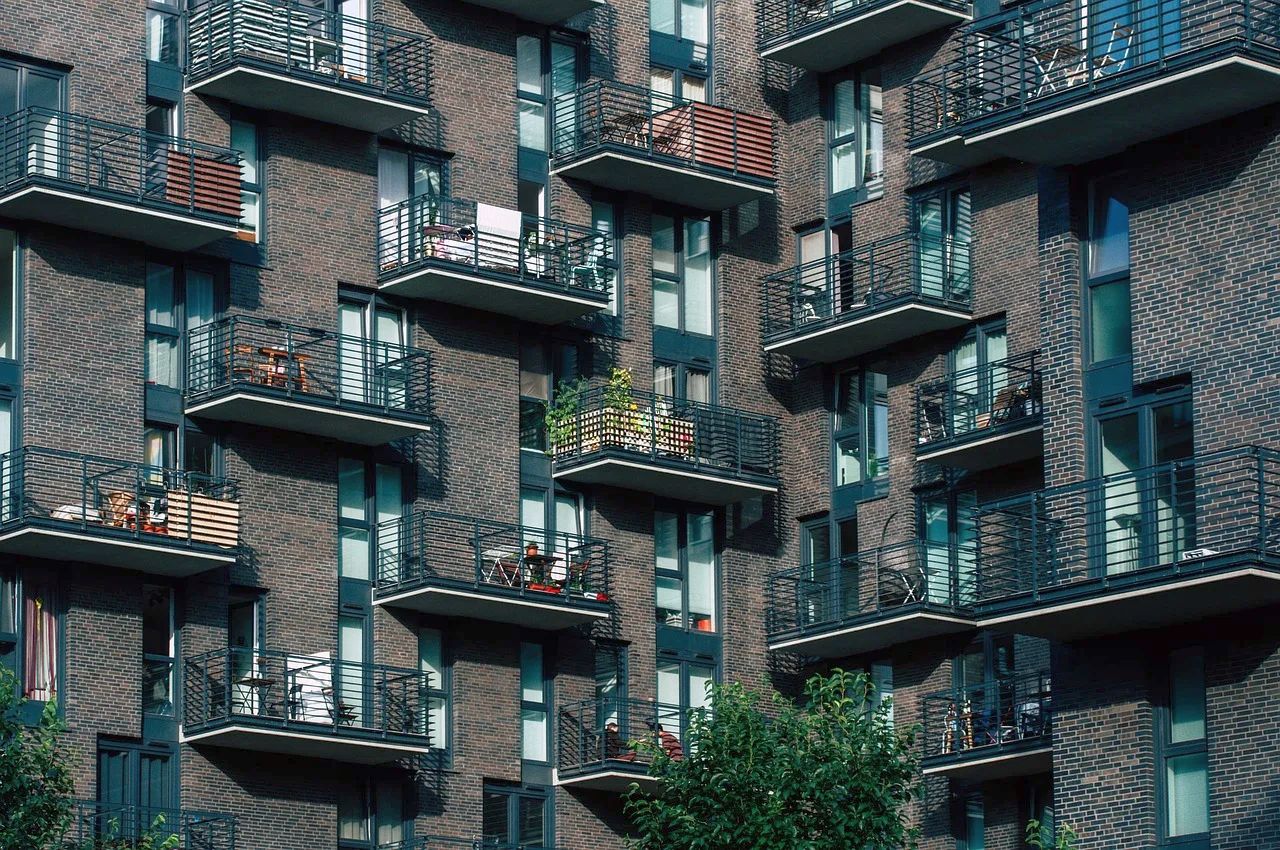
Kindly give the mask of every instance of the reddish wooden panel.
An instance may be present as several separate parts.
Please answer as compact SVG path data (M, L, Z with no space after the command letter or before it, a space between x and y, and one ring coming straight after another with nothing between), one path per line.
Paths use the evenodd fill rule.
M166 199L173 203L190 208L194 202L194 208L207 212L239 218L241 214L240 197L240 171L237 165L197 156L193 158L185 153L171 150L168 154L166 174Z

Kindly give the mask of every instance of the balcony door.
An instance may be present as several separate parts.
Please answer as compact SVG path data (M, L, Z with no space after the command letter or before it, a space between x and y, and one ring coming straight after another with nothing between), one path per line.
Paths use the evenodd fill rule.
M950 365L954 401L948 414L950 418L948 436L960 435L973 430L977 425L979 414L991 412L995 397L1009 384L1007 369L995 367L1008 357L1006 325L1000 323L975 326L952 351Z
M925 575L924 601L934 604L969 606L976 601L977 535L975 513L977 502L975 490L940 492L922 496L920 504L920 525Z
M940 192L915 200L915 223L917 238L917 278L920 294L929 297L949 299L968 297L970 285L969 271L972 230L970 191L966 188Z
M0 59L0 116L6 116L23 109L36 108L58 112L65 108L65 74ZM20 166L18 157L6 157L4 181L8 182L22 176L65 177L65 153L60 142L63 131L61 118L57 114L40 113L30 116L30 123L25 125L25 137L20 142L25 153L25 170Z
M798 600L801 607L799 624L805 626L844 619L855 614L858 608L859 569L856 516L833 521L824 516L801 526L801 563L802 585L808 591Z
M157 816L163 812L169 820L157 830L162 835L179 832L182 824L173 822L170 810L177 807L177 760L173 751L166 747L145 746L131 742L99 741L97 758L98 809L95 813L93 828L84 831L106 839L125 839L128 846L133 846L133 840L147 833Z
M716 665L714 659L707 656L664 652L659 655L656 667L657 683L657 734L669 733L682 743L687 742L686 734L690 724L690 713L697 709L711 709L710 687L716 680Z
M1178 398L1152 401L1097 418L1095 468L1102 480L1091 497L1090 529L1093 541L1095 572L1101 575L1117 575L1152 566L1172 564L1187 550L1195 547L1195 490L1193 469L1173 469L1167 465L1192 456L1194 449L1192 400L1185 394Z
M403 359L406 347L406 321L403 311L380 302L375 299L363 302L345 301L339 303L339 396L343 400L403 409L407 401L407 377Z

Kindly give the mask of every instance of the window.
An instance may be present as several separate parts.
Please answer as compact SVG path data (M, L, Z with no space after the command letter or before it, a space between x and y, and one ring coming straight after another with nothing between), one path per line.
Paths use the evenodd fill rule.
M655 395L707 404L712 402L712 382L710 369L680 364L656 363L654 367L654 391Z
M406 789L401 783L381 780L364 780L341 787L338 793L338 847L342 850L367 850L403 841L405 836L406 804Z
M1004 322L1000 321L976 326L950 351L948 367L956 401L951 405L949 434L962 434L975 429L979 413L990 413L996 395L1009 384L1010 377L1007 369L992 368L1007 359L1007 334Z
M537 788L485 784L483 791L482 804L482 844L491 846L537 848L553 846L550 818L548 814L549 798L544 790Z
M366 582L375 581L371 565L375 563L375 528L381 524L401 518L403 511L403 476L401 467L395 464L377 463L350 457L340 457L338 463L338 494L339 574L340 578Z
M985 816L983 795L976 790L957 794L953 798L953 824L957 850L985 850Z
M1196 515L1195 484L1187 470L1161 469L1137 475L1143 469L1190 457L1194 451L1194 419L1189 387L1174 384L1135 399L1127 406L1110 409L1097 417L1093 438L1095 443L1094 474L1106 478L1100 498L1090 508L1100 513L1095 524L1096 573L1109 575L1175 562L1184 552L1195 547Z
M558 391L563 383L575 381L579 375L579 350L576 344L545 340L542 336L527 335L521 339L519 358L520 380L520 447L543 453L547 447L544 423L545 404L552 399L553 392Z
M968 299L971 289L970 265L972 236L971 197L969 189L965 187L945 190L918 197L914 201L914 224L918 248L918 254L916 275L921 295L944 299Z
M584 512L580 494L550 488L525 486L521 490L521 522L527 542L536 542L545 550L551 550L563 564L569 560L568 552L584 534Z
M1091 182L1088 191L1089 206L1087 240L1085 248L1086 280L1086 305L1089 361L1094 364L1131 356L1132 351L1128 206L1121 198L1110 181L1098 179Z
M1161 790L1161 843L1209 846L1210 811L1207 747L1205 661L1202 647L1189 647L1176 650L1169 654L1163 693L1157 705L1157 739L1159 743L1158 786Z
M710 218L693 218L655 213L652 217L653 319L655 326L703 336L713 336L713 303L711 225Z
M869 495L885 491L890 462L889 453L887 378L884 374L854 370L837 375L834 423L834 465L835 487L865 487Z
M242 120L231 120L231 148L240 152L242 156L241 195L242 213L238 238L252 242L263 242L263 220L264 214L262 200L264 181L260 136L256 125Z
M98 828L120 830L115 834L135 835L151 826L155 812L175 808L178 803L178 760L171 747L162 745L143 745L135 742L100 739L97 748L97 800L107 811L120 812L124 818L137 817L137 823L119 822L113 825L102 824ZM134 807L130 810L120 811L124 807Z
M659 510L654 513L654 538L656 581L655 607L657 623L667 627L708 632L717 631L717 586L715 524L713 511L671 511Z
M606 641L597 645L595 660L595 695L598 709L597 716L602 727L609 723L621 723L620 717L625 713L628 696L627 667L627 646Z
M175 389L182 388L183 369L180 358L182 332L192 330L213 321L220 313L225 300L225 283L210 270L149 261L146 268L145 298L146 326L145 376L147 385Z
M21 670L22 694L28 699L39 703L56 699L60 682L60 639L58 599L53 584L49 581L27 576L24 582L21 646L22 650Z
M422 628L419 632L419 649L420 671L428 675L429 679L426 695L431 747L446 751L450 744L450 729L451 713L450 698L451 678L445 663L443 631L435 628Z
M847 517L834 520L825 515L805 522L801 525L801 563L804 578L816 588L830 588L831 592L821 590L803 602L804 608L799 614L801 624L808 624L851 616L858 612L858 580L859 572L857 522L856 517Z
M893 702L894 688L893 666L891 661L886 660L871 663L868 673L874 692L872 699L871 711L877 711L883 705L888 704L888 712L887 719L891 724L894 720L894 706Z
M540 34L518 34L516 48L518 166L520 212L533 217L543 217L546 213L547 152L554 128L556 147L562 146L562 139L573 136L574 93L579 83L579 59L582 49L581 43L570 38L567 33L558 33L550 37ZM566 113L566 119L557 123L552 113L557 106Z
M339 367L339 395L345 400L403 409L408 403L407 374L396 365L404 356L407 343L407 321L403 310L390 306L375 296L359 301L341 300L338 309L338 325L341 336L338 353Z
M832 204L833 208L880 193L883 174L883 97L879 69L874 68L831 80L825 88L828 148L829 152L828 195L840 202Z
M19 258L16 234L10 230L0 229L0 359L19 360L18 337L18 280Z
M149 61L163 63L177 66L180 61L180 27L182 10L178 0L148 0L146 15L146 39L147 57Z
M172 717L175 713L174 694L175 650L174 595L172 587L160 585L143 585L143 655L142 668L143 672L142 705L144 714Z
M603 285L609 287L610 299L608 305L603 312L607 315L617 317L622 315L622 240L619 225L620 220L618 206L612 200L596 200L592 201L592 226L595 231L605 234L607 242L594 251L588 264L594 267L597 280Z
M516 49L518 105L518 142L520 147L545 153L547 136L547 108L544 85L542 38L532 35L518 35Z
M708 14L709 0L650 0L650 31L703 45L709 44L709 19Z
M710 687L716 680L716 665L713 659L705 656L670 653L660 653L656 666L657 684L656 688L659 731L669 732L683 742L688 726L690 712L697 709L711 709Z
M651 106L655 112L669 109L679 102L689 101L700 103L707 103L707 79L704 73L696 73L686 70L655 66L650 71Z
M545 763L549 761L549 722L547 676L544 645L534 642L521 642L520 647L521 718L522 760L527 761Z
M442 199L448 196L447 163L439 154L381 144L378 151L378 174L379 200L378 229L380 267L388 268L417 259L420 255L418 242L422 227L438 222Z
M919 539L923 541L926 601L942 605L972 605L976 600L977 546L976 509L976 492L972 489L939 491L919 496Z
M1037 821L1040 825L1039 833L1043 847L1053 847L1056 833L1056 823L1053 799L1052 777L1048 775L1030 778L1026 786L1027 819Z

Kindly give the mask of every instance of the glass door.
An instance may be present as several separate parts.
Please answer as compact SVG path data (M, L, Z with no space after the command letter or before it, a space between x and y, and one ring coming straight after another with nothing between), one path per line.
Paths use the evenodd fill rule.
M259 692L253 683L261 677L263 671L259 670L258 656L261 650L260 624L261 620L260 600L255 599L232 602L229 608L229 626L228 633L230 658L229 675L231 682L231 712L253 714L259 711Z
M339 9L340 14L339 25L340 31L341 61L338 67L340 74L343 78L363 83L370 81L370 37L368 19L368 0L342 0Z
M405 353L405 318L403 312L381 304L342 302L339 306L339 393L340 399L402 409L407 403L408 366L403 360Z
M1193 468L1174 469L1169 464L1191 457L1194 451L1193 411L1189 398L1145 404L1098 420L1097 463L1101 478L1092 529L1100 575L1116 575L1151 566L1173 563L1195 543L1195 485Z

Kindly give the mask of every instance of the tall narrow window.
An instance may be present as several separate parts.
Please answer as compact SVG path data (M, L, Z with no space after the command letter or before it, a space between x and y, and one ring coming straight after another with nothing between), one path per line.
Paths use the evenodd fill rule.
M486 784L483 789L481 819L482 844L487 846L536 848L552 846L551 819L548 814L549 800L545 792L538 789Z
M520 647L521 723L522 757L524 761L544 763L548 761L549 741L548 711L544 649L543 644L532 642L521 642Z
M870 67L854 75L843 76L830 81L825 90L829 158L828 181L828 195L833 199L832 212L849 202L863 199L879 192L883 174L883 98L879 69Z
M146 37L147 57L149 61L173 65L178 65L180 61L180 29L182 8L178 0L147 0L146 23Z
M621 260L622 241L619 234L617 205L612 201L592 200L592 224L594 230L605 235L600 244L594 248L587 264L593 269L597 284L609 288L610 302L603 312L610 316L620 316L622 303Z
M241 190L242 213L238 237L247 241L260 242L263 237L263 216L262 198L264 179L259 135L257 125L241 120L232 120L231 125L231 147L240 152L242 157Z
M25 582L23 625L22 693L28 699L35 701L49 701L55 699L59 685L59 632L57 598L52 584L46 581L35 581L28 578Z
M545 152L547 148L547 109L543 68L543 42L540 37L532 35L518 35L516 43L516 68L518 103L518 139L520 147L534 151Z
M890 465L889 448L887 377L881 373L851 371L837 375L834 424L834 473L836 488L872 485L878 489L886 483Z
M1094 180L1089 188L1088 238L1086 248L1086 280L1090 362L1095 364L1130 356L1132 351L1129 242L1129 218L1127 205L1117 194L1114 186L1107 180Z
M918 246L917 281L921 295L941 299L967 299L970 293L971 279L970 266L972 231L970 190L966 187L943 190L916 198L914 202L915 234Z
M365 696L366 688L373 685L368 679L366 646L367 642L368 616L341 615L338 619L338 664L335 674L338 703L335 707L335 715L341 722L357 725L366 725L365 714L367 706Z
M151 263L147 266L146 289L146 355L145 359L146 379L149 384L176 389L180 387L179 347L180 328L178 317L175 272L174 266Z
M374 848L395 845L404 840L405 826L405 804L406 790L401 784L387 781L358 781L338 788L338 850L370 850Z
M1168 663L1167 689L1159 715L1160 756L1160 781L1163 788L1161 839L1181 843L1203 837L1203 846L1207 847L1210 828L1210 811L1206 719L1206 694L1204 652L1200 647L1190 647L1171 652Z
M957 850L985 850L985 807L983 795L978 791L969 791L957 795L953 799L953 815Z
M627 647L621 644L609 643L601 643L597 645L595 661L595 690L598 712L598 724L602 727L609 723L620 723L627 699Z
M144 714L170 717L174 715L174 675L175 659L174 596L172 587L160 585L143 585L143 685L142 690Z
M654 214L652 218L653 325L697 335L710 336L713 332L712 256L710 219Z
M717 588L714 513L710 511L660 511L654 513L654 534L656 585L655 607L658 625L713 633L717 628Z
M716 678L716 667L712 659L702 656L688 656L677 653L661 653L656 664L657 719L662 732L669 733L682 742L688 728L690 711L711 708L710 689Z
M450 683L445 664L443 631L435 628L422 628L419 632L419 648L420 670L429 678L426 695L431 746L437 749L448 750L450 738Z
M18 253L16 235L13 231L0 229L0 359L15 360L19 359L17 318L18 290Z

